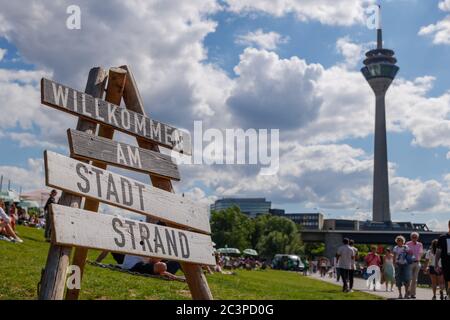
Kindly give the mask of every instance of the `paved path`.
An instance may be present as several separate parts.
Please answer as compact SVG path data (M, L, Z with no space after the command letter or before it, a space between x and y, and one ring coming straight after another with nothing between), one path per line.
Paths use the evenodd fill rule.
M375 291L367 289L366 280L359 278L354 278L354 290L368 293L376 295L382 297L386 299L397 299L398 295L398 290L394 285L394 292L385 292L385 284L381 285L380 291ZM428 288L417 288L416 293L416 300L431 300L432 296L432 290ZM315 273L317 274L308 275L312 278L339 285L342 286L342 280L338 283L335 278L331 278L327 275L325 278L321 278L319 273Z

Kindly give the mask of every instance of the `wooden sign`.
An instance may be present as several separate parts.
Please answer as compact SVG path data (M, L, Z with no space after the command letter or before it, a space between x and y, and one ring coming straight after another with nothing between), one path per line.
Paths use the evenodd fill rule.
M86 119L110 126L118 130L135 136L144 138L163 146L185 154L191 155L191 142L190 135L186 132L158 121L149 118L140 114L118 106L85 93L81 92L42 77L41 84L41 103Z
M52 204L52 210L56 244L61 245L77 246L133 255L145 256L206 265L215 265L214 251L210 236L173 228L116 217L111 215L101 214L94 215L85 210Z
M161 220L172 223L206 233L210 233L210 228L207 205L200 204L179 195L150 186L137 181L64 156L50 151L45 151L44 155L47 186L63 190L79 196L86 197L152 217Z
M155 174L155 175L179 181L180 179L178 168L176 164L169 155L165 155L161 153L141 148L116 141L104 138L75 130L68 129L68 137L71 157L102 162L124 168L142 172Z

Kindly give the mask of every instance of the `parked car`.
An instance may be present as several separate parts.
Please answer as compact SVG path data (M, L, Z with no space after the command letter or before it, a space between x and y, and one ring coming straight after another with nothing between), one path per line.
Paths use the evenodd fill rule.
M272 269L284 270L295 271L302 271L305 269L305 265L302 261L300 257L296 255L280 254L276 254L272 261Z

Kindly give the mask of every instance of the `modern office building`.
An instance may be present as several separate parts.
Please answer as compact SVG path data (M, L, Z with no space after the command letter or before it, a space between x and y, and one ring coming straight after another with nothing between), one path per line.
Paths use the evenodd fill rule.
M303 228L301 229L314 230L321 230L323 227L324 220L323 218L323 214L319 213L289 213L291 214L286 214L283 216L289 219L290 219Z
M338 219L325 219L323 225L323 230L351 230L355 231L359 230L360 224L360 222L356 220Z
M361 71L371 87L375 94L376 102L374 153L373 195L373 222L391 222L391 217L389 199L389 191L388 170L387 147L386 129L385 96L388 89L400 68L396 65L397 59L394 57L395 53L393 50L383 48L382 30L380 21L377 30L377 48L367 52L364 62L364 66ZM381 21L381 13L379 20Z
M323 223L324 221L322 213L284 213L284 210L276 209L271 209L270 212L273 215L283 217L291 220L302 227L302 229L313 230L321 230L323 227ZM280 212L274 211L276 210L280 210Z
M211 206L211 210L223 210L235 206L239 207L242 213L249 215L251 217L255 217L261 214L269 214L269 210L271 209L271 202L266 200L265 198L224 198L216 201Z
M285 210L283 209L279 209L273 208L275 209L269 209L269 213L272 215L274 215L278 216L283 215L285 214Z

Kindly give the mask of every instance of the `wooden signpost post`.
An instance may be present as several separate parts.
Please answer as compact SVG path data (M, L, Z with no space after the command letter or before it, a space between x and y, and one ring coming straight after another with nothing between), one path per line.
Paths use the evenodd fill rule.
M83 273L88 248L179 261L194 299L213 299L201 267L203 265L215 265L214 252L211 239L207 206L174 194L170 180L180 180L178 168L170 156L160 153L158 145L186 154L191 154L190 136L182 130L147 117L133 76L128 67L111 68L108 76L100 67L91 70L85 92L80 92L47 79L41 80L41 99L44 104L80 117L76 130L68 129L68 136L71 158L49 151L44 151L46 185L63 191L59 204L51 206L53 234L46 265L42 276L39 299L63 299L65 284L72 246L75 250L72 264L79 266ZM98 211L99 203L104 203L145 215L147 223L105 215L91 214ZM148 173L151 179L152 186L106 170L107 164L135 171ZM112 140L115 129L136 137L139 147ZM79 289L67 289L66 299L78 299ZM127 107L119 107L122 96ZM105 100L101 99L108 80ZM156 221L163 221L166 226L156 225ZM79 208L84 197L84 209Z

